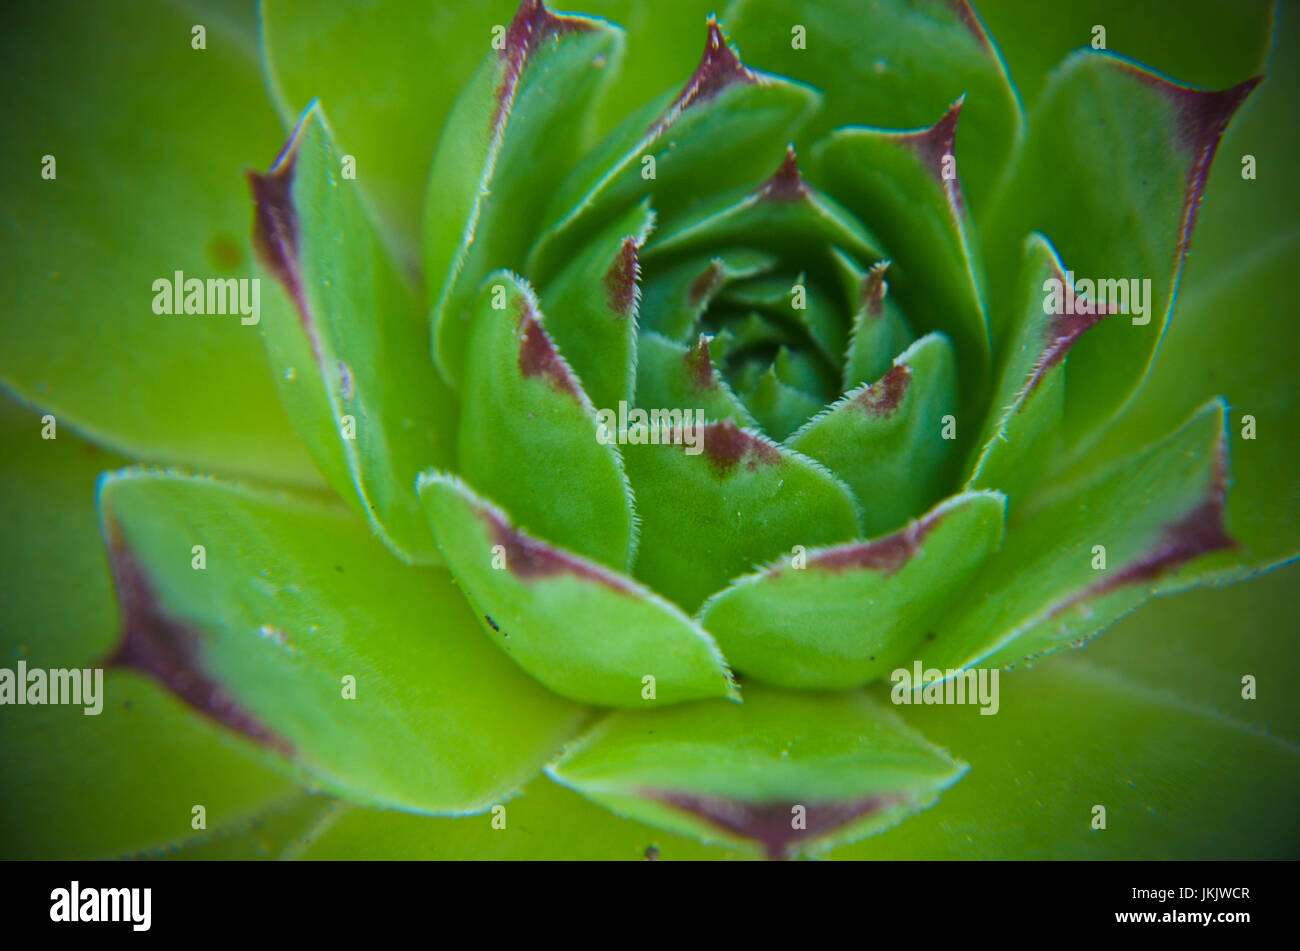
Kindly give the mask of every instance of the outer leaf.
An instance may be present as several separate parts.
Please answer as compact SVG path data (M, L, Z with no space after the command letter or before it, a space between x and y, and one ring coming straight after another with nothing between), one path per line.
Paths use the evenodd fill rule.
M847 483L862 504L865 532L871 536L896 528L937 500L950 483L955 443L944 436L945 418L956 411L956 369L951 344L940 334L931 334L916 342L896 359L893 367L876 382L856 388L789 437L786 444L826 465Z
M694 611L707 596L733 578L799 544L812 547L852 538L857 532L857 505L848 489L817 463L727 421L683 430L664 428L655 443L630 444L625 447L627 470L637 498L642 521L636 576L689 611Z
M990 346L983 294L983 263L971 235L971 227L954 166L944 169L948 159L955 160L955 137L962 104L959 100L933 127L907 132L862 128L839 129L813 150L817 180L864 220L870 221L890 251L899 271L893 286L904 309L919 330L939 329L948 334L962 358L962 392L973 402L989 365Z
M670 603L629 578L517 530L502 511L474 493L454 476L433 472L421 479L420 491L435 532L466 595L481 613L492 641L536 679L566 697L607 706L636 707L670 704L703 697L735 696L728 669L711 636Z
M1105 26L1105 44L1141 62L1150 63L1166 74L1213 88L1227 86L1262 69L1268 50L1274 3L1270 0L1182 0L1175 14L1161 4L1133 3L1128 0L1090 0L1085 4L1043 4L1035 0L984 0L978 4L980 15L1004 56L1019 93L1030 108L1036 103L1050 74L1072 50L1093 44L1096 25Z
M730 845L759 844L771 858L783 857L795 850L813 850L875 833L932 803L966 768L904 726L897 716L861 694L795 695L748 685L743 707L714 701L687 705L655 713L626 711L610 715L574 744L548 771L552 778L620 814L676 832Z
M175 278L234 279L248 274L248 204L233 186L241 163L280 144L274 117L263 107L253 51L220 20L210 23L207 49L197 53L188 43L193 14L176 4L115 9L56 2L25 11L3 30L3 97L10 111L2 169L6 224L0 244L8 271L0 290L0 382L95 441L136 457L318 486L319 476L275 398L257 328L240 316L161 315L153 313L153 282ZM43 155L54 156L56 179L42 178Z
M1295 399L1294 367L1300 364L1300 338L1294 333L1291 315L1295 278L1293 262L1300 249L1300 194L1293 177L1282 171L1300 148L1300 130L1291 119L1299 76L1300 17L1289 7L1283 8L1268 78L1246 104L1224 139L1224 159L1212 168L1201 220L1177 310L1152 372L1129 411L1080 466L1097 466L1150 442L1186 416L1204 393L1222 391L1230 403L1234 485L1228 499L1227 522L1241 549L1201 563L1218 579L1238 578L1300 554L1296 528L1300 521L1300 493L1295 492L1300 440L1300 402ZM1246 155L1257 163L1258 178L1243 177Z
M970 773L932 809L873 840L832 853L843 859L1032 859L1043 860L1292 859L1300 842L1300 828L1294 807L1294 790L1300 779L1300 758L1294 746L1245 728L1240 721L1188 701L1174 690L1155 688L1071 655L1030 674L1002 678L997 716L982 716L970 707L933 705L908 707L907 719L938 743L960 750L971 761ZM1091 827L1096 805L1106 806L1106 830ZM1132 617L1130 634L1143 637L1145 610Z
M550 192L536 183L558 180L575 164L590 122L591 107L621 57L624 36L617 27L593 18L553 14L541 0L524 0L510 25L502 48L488 55L451 110L430 170L424 215L424 269L434 337L434 358L447 381L458 384L468 331L469 311L482 280L496 267L520 268L534 230L519 224L540 219Z
M358 159L355 184L368 198L404 264L414 264L419 255L419 203L411 199L423 189L440 130L457 92L464 86L491 43L493 26L508 24L519 0L479 0L472 4L392 0L373 5L321 4L309 0L260 0L261 50L268 87L285 127L292 127L311 100L319 99L328 110L344 150Z
M542 778L527 786L520 797L505 804L505 826L494 825L492 818L450 819L351 808L312 839L302 856L314 860L350 859L373 854L403 860L588 860L613 861L724 859L735 856L731 851L707 847L688 837L665 832L622 819L568 789Z
M732 0L725 16L755 64L810 83L826 92L826 105L808 129L809 142L842 125L861 124L893 128L914 128L931 120L935 110L965 94L971 103L963 124L980 147L962 155L962 178L977 209L982 207L1022 132L1023 113L999 52L967 0L875 0L869 8L854 0L817 0L792 7L778 0ZM795 46L794 24L804 27L804 47Z
M806 563L778 564L740 579L705 603L699 617L739 669L770 684L798 689L849 689L873 680L908 659L934 619L950 607L980 565L1001 544L1006 498L999 493L967 493L947 500L899 532L868 542L858 542L803 553Z
M926 664L943 669L1012 664L1093 636L1148 599L1165 577L1198 556L1234 545L1222 526L1228 464L1223 403L1215 400L1169 437L1083 486L1066 486L1050 497L1029 505L1009 527L1004 551L972 583L987 595L936 629L938 636Z
M418 509L413 481L422 467L449 461L454 417L452 398L426 359L428 335L410 292L397 276L349 181L340 177L341 157L319 105L310 107L270 173L249 175L257 207L254 240L268 289L265 328L268 352L284 404L334 489L367 519L386 545L406 561L427 565L437 560L429 530Z
M1051 235L1076 280L1122 280L1130 296L1120 309L1132 311L1127 320L1106 321L1073 349L1065 414L1067 442L1073 443L1096 433L1126 403L1145 376L1167 323L1206 178L1223 130L1258 78L1221 92L1202 91L1175 84L1132 63L1107 54L1080 53L1069 59L1054 79L1031 117L1030 132L985 227L996 340L1007 341L1016 297L1011 285L1021 244L1031 230ZM1137 280L1143 307L1137 312L1130 282ZM1125 211L1116 211L1116 195L1122 196ZM1090 146L1079 148L1081 134Z
M786 144L819 102L819 95L809 88L748 69L726 41L715 19L710 18L704 54L695 72L675 99L669 93L635 112L580 161L555 194L546 217L547 226L528 256L528 275L545 281L602 221L650 194L660 215L669 216L697 197L701 171L706 170L713 190L756 181L775 167Z
M114 662L151 674L199 712L277 753L312 782L363 803L430 813L459 813L482 809L526 780L585 713L540 689L481 641L467 607L446 572L398 566L345 509L285 496L264 494L198 478L130 471L105 477L99 498L125 632ZM191 548L205 545L206 569L193 570Z
M581 384L543 327L541 310L529 287L511 274L500 271L485 286L475 309L474 328L466 365L460 435L461 473L478 489L505 504L522 529L579 554L625 570L632 553L634 528L631 494L617 447L601 439L596 413Z
M201 802L213 824L241 816L291 794L291 785L248 755L252 745L233 742L160 690L130 674L108 671L89 706L100 711L86 716L86 705L5 705L0 720L0 746L5 760L5 783L0 798L0 857L6 859L111 857L180 840L191 832L192 806ZM6 668L16 672L21 661L29 670L94 668L112 647L116 609L95 513L94 486L99 470L121 462L60 428L56 439L43 439L41 419L0 399L0 601L5 607L5 623L0 625L0 655ZM127 762L120 757L123 748L133 751Z

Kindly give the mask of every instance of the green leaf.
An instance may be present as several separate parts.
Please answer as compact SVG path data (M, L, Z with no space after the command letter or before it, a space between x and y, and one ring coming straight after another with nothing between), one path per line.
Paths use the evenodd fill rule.
M558 182L578 158L591 120L591 106L618 65L624 43L621 30L599 19L553 14L541 0L524 0L506 32L502 49L489 53L452 108L430 170L424 209L424 270L433 331L435 361L446 379L458 386L469 327L469 312L482 281L494 268L521 268L534 230L521 224L540 220L552 189L538 187L539 182Z
M875 0L867 10L858 0L818 0L791 5L781 0L732 0L724 17L754 64L810 83L825 92L826 104L808 128L806 139L810 142L841 126L853 124L892 128L913 128L925 125L942 106L966 94L970 102L962 124L974 145L962 155L962 179L977 210L982 207L1021 134L1024 115L995 45L966 0L945 3L940 0ZM803 46L796 45L795 24L804 29Z
M236 184L241 164L280 145L281 136L270 110L263 105L254 52L223 20L212 20L203 52L190 48L193 13L177 4L110 9L56 1L12 22L1 40L8 68L1 88L11 117L1 164L6 223L0 243L8 274L0 291L0 380L16 394L58 416L59 423L128 456L317 487L322 480L276 399L252 316L154 313L155 281L245 278L249 272L247 200ZM45 156L52 156L54 178L44 179Z
M1268 50L1274 3L1270 0L1182 0L1175 12L1162 4L1134 3L1129 0L1090 0L1082 4L1044 4L1037 0L987 0L979 3L980 15L1003 55L1026 106L1034 106L1052 72L1070 52L1098 40L1114 50L1184 80L1213 88L1227 86L1262 70ZM1097 26L1105 27L1104 37L1096 33Z
M180 843L169 844L166 848L144 853L141 858L192 861L246 861L250 859L296 859L311 843L314 835L331 825L338 812L349 807L325 796L308 793L298 793L272 804L254 814L237 819L220 827L197 833Z
M731 846L761 846L769 857L783 857L794 851L814 851L881 831L930 804L965 772L965 767L903 725L897 715L862 694L800 695L778 692L754 685L745 687L746 702L740 706L711 700L656 712L626 711L611 714L568 748L560 760L546 769L552 778L621 815L675 832Z
M866 264L882 258L877 240L846 209L802 180L793 148L789 147L781 166L756 188L749 184L711 198L670 221L647 247L646 262L687 252L739 243L776 254L784 261L817 261L836 246Z
M1005 546L971 584L985 596L936 627L937 641L924 652L928 666L957 669L1014 664L1072 643L1077 646L1144 602L1185 563L1234 544L1222 526L1228 467L1224 404L1216 399L1205 406L1177 432L1089 482L1055 487L1026 505L1009 524Z
M392 0L360 6L321 4L306 0L261 0L261 50L268 89L286 128L292 128L305 108L317 98L328 111L343 150L357 159L355 186L362 191L404 266L418 261L420 204L411 197L421 195L440 130L457 92L464 86L493 40L492 27L509 23L519 0L480 0L473 4L430 4L421 0Z
M910 346L914 339L907 322L894 298L888 295L887 270L890 262L884 261L877 264L859 280L854 282L854 302L855 310L843 375L844 390L849 391L864 383L869 383L879 379L892 367L895 358Z
M678 407L695 409L696 418L712 421L731 420L739 426L753 426L753 419L714 366L707 335L701 333L694 347L688 347L674 342L653 331L642 331L638 338L637 355L636 406L651 412L655 408Z
M1068 445L1096 436L1128 401L1145 376L1168 321L1201 195L1221 133L1257 79L1218 93L1178 85L1127 61L1107 54L1082 52L1070 58L1054 78L1031 116L1030 131L984 228L990 273L994 340L1002 344L1013 334L1015 263L1027 233L1036 230L1051 236L1075 281L1123 283L1097 288L1093 299L1117 304L1127 319L1107 320L1078 344L1071 354L1064 426Z
M707 601L698 616L738 669L769 684L797 689L851 689L873 680L902 663L926 634L928 626L957 599L979 566L1001 544L1006 498L999 493L969 493L952 497L900 531L874 540L808 551L740 579Z
M492 816L449 819L351 808L311 838L301 857L314 860L352 859L372 855L401 860L574 860L623 861L723 859L734 857L731 851L707 847L688 837L665 832L622 819L568 789L541 778L527 786L519 797L501 805L504 811Z
M942 334L930 334L915 343L895 359L894 366L876 382L858 387L819 414L786 440L786 445L824 464L850 487L862 506L865 532L870 536L894 529L936 501L950 484L955 442L944 436L945 424L956 409L956 367L951 345Z
M1295 786L1300 782L1300 754L1295 746L1246 727L1242 722L1181 695L1182 684L1166 679L1154 687L1119 670L1101 669L1076 654L1052 661L1030 674L1014 674L1001 679L997 716L982 716L970 706L909 706L906 719L936 743L958 750L971 763L969 774L932 809L873 840L832 852L836 859L944 859L1119 860L1292 859L1300 842L1300 827L1293 807ZM1143 637L1145 610L1129 619L1129 636ZM1106 828L1093 829L1097 805L1105 807Z
M560 267L604 220L651 194L654 206L665 219L698 197L700 178L705 174L714 192L756 181L776 167L787 144L819 103L818 93L807 87L748 69L726 41L715 19L710 18L704 54L696 70L675 98L669 92L631 114L596 147L585 155L561 184L549 206L542 235L529 253L527 274L543 282Z
M486 634L528 673L564 697L600 705L627 707L657 706L706 697L735 696L728 669L711 636L675 607L632 579L517 530L501 510L472 491L455 476L432 472L421 479L420 491L435 532L460 585L484 617Z
M1016 502L1059 457L1063 446L1062 424L1067 378L1067 355L1078 340L1107 316L1113 316L1113 308L1099 309L1090 299L1065 299L1066 271L1049 242L1037 232L1026 239L1017 302L1019 322L1014 332L1014 344L1000 354L1001 367L990 412L976 447L967 487L997 487ZM1043 291L1051 285L1062 289L1061 299L1048 303L1056 295Z
M819 464L793 451L778 446L764 437L726 421L706 425L646 427L630 435L624 456L641 518L641 537L635 567L635 576L690 612L697 609L706 596L724 586L728 580L798 545L815 546L845 540L857 534L857 504L847 488ZM636 436L656 442L631 442Z
M101 510L125 631L114 662L157 677L197 711L279 755L270 758L297 778L361 803L428 813L460 813L480 810L529 778L586 713L544 691L482 641L468 607L445 570L405 568L388 556L362 523L340 506L185 476L129 471L105 477L100 490ZM198 571L194 545L203 545L204 566Z
M690 341L706 308L719 292L733 282L766 273L775 265L775 259L751 249L742 248L719 252L706 262L696 258L660 263L649 269L641 299L639 324L642 330L653 330L677 342L685 343Z
M283 402L334 489L365 518L388 547L405 561L420 564L437 563L437 554L414 492L414 478L423 467L449 462L454 421L454 401L427 360L428 333L410 292L395 272L350 181L340 175L341 157L319 104L310 107L269 173L249 175L257 207L254 237L260 273L268 289L264 329L268 354Z
M192 807L200 803L213 823L255 812L291 793L291 785L248 755L249 745L229 740L162 691L132 675L109 670L82 704L6 706L0 720L0 745L6 763L6 782L0 810L0 858L79 859L117 856L180 840L191 833ZM0 664L18 676L20 662L30 671L99 668L113 645L116 609L95 510L95 480L100 470L123 462L60 428L53 439L43 439L41 419L0 398L0 588L7 621L0 629Z
M961 104L960 100L932 127L903 132L866 128L840 129L814 147L815 178L861 218L870 222L888 249L897 271L893 286L904 311L918 331L941 330L950 337L962 361L962 391L972 403L987 372L990 355L988 323L983 298L983 264L973 237L955 168L946 171L947 159L955 160L954 143Z
M627 569L635 543L631 493L617 446L603 436L595 411L580 382L544 328L542 312L529 286L507 272L499 272L485 285L474 311L474 325L465 367L459 453L462 474L476 489L505 504L521 529L581 555L620 569Z
M646 202L621 217L586 246L540 294L548 314L547 329L581 379L588 394L598 407L613 407L633 397L636 373L635 355L640 293L640 251L654 225L654 213Z
M1102 466L1137 446L1146 445L1187 416L1205 393L1222 392L1231 407L1229 431L1233 448L1233 485L1228 497L1227 526L1241 545L1234 557L1206 570L1219 581L1239 578L1300 554L1295 525L1300 524L1300 495L1295 490L1295 473L1300 465L1300 403L1295 398L1294 367L1300 363L1300 339L1293 331L1294 260L1300 249L1300 190L1284 170L1300 146L1300 131L1291 119L1299 76L1295 51L1300 43L1300 17L1289 7L1283 8L1268 78L1246 102L1223 141L1223 159L1213 167L1175 319L1171 322L1152 372L1128 412L1086 458L1072 463L1076 467ZM1256 163L1256 178L1245 177L1247 155Z

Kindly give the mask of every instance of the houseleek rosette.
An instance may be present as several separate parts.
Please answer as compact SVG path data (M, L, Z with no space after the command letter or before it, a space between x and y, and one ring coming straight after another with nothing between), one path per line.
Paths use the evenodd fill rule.
M422 212L422 294L401 251L402 205L346 172L358 163L331 128L328 98L310 103L269 171L249 173L262 334L279 403L321 477L244 452L133 453L223 473L132 467L103 475L97 502L122 623L110 663L153 680L259 763L314 791L287 811L305 829L347 804L428 815L488 814L503 832L515 793L553 782L618 815L672 834L786 855L818 852L887 829L932 804L967 772L961 747L929 740L891 682L894 671L1009 668L1092 637L1157 593L1241 577L1290 556L1232 509L1228 403L1208 389L1199 408L1160 434L1116 440L1165 331L1218 141L1257 78L1216 92L1182 85L1108 52L1078 52L1053 76L1027 117L987 30L968 4L808 4L793 32L775 0L741 2L728 18L750 57L799 79L751 67L711 17L699 66L597 136L626 49L619 26L525 0L449 108L428 176ZM1080 276L1133 287L1122 309L1074 286ZM553 854L541 827L532 854Z

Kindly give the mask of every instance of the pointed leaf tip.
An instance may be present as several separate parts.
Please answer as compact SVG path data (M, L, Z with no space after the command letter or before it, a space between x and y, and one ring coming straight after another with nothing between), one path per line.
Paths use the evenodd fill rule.
M507 30L505 43L499 54L506 67L496 93L496 104L491 128L498 129L511 110L520 79L529 59L537 48L548 39L575 32L585 32L591 30L591 24L584 20L555 14L542 0L523 0Z
M959 216L964 215L965 207L955 164L955 137L959 118L965 99L964 95L954 102L942 118L930 128L908 133L900 137L900 141L916 155L925 169L939 181L954 212Z
M869 415L877 417L886 417L897 411L905 396L912 377L912 369L907 363L898 363L893 366L881 379L860 389L853 397L852 404L866 411Z
M582 402L583 394L570 368L537 318L536 313L527 298L521 298L519 329L520 344L518 362L520 372L526 377L542 377L555 389L569 394L577 401Z
M799 168L796 154L792 145L787 147L786 154L779 169L757 190L761 200L792 201L808 198L809 192Z
M728 42L714 15L708 18L705 50L698 66L676 99L650 127L648 137L653 139L663 133L684 111L697 104L709 101L725 89L737 83L753 84L759 81L758 76L745 65Z
M643 241L635 236L628 236L624 240L605 278L605 286L608 294L610 309L617 315L625 317L632 315L639 300L640 290L639 285L641 273L639 262L639 250Z
M761 465L775 465L781 461L781 455L777 448L762 437L748 432L736 426L731 419L709 424L704 428L703 443L703 452L719 474L726 475L744 458L749 470L754 471Z
M877 319L883 315L884 303L888 288L888 283L885 276L891 262L887 260L882 260L873 265L862 283L860 298L860 306L866 306L868 315Z

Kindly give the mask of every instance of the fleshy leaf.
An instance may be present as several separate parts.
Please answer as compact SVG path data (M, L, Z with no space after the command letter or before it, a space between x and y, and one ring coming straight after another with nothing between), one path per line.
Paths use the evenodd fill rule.
M655 712L627 711L611 714L571 746L547 771L554 780L627 817L709 842L762 848L769 857L780 858L871 835L932 804L941 792L960 778L967 768L902 724L897 715L862 694L798 695L746 685L744 705L707 701Z
M1002 364L992 403L992 409L976 448L967 487L999 488L1016 501L1057 460L1063 444L1061 429L1066 387L1067 355L1079 339L1113 313L1114 307L1065 294L1066 272L1053 247L1041 235L1033 234L1026 240L1017 304L1020 322L1015 332L1015 345L1006 349L1001 356ZM1061 288L1060 295L1043 289L1052 287Z
M1239 0L1182 0L1175 16L1162 4L1134 3L1129 0L1091 0L1086 4L1044 4L1037 0L998 0L994 3L980 3L980 14L990 35L995 38L1026 107L1034 107L1050 75L1071 52L1099 38L1134 60L1150 64L1168 75L1209 87L1223 87L1261 70L1267 57L1274 10L1274 0L1242 4ZM1105 35L1098 35L1097 26L1105 27Z
M492 39L492 26L508 24L519 0L479 0L471 4L394 0L371 6L322 4L309 0L264 0L258 5L263 65L267 88L287 129L292 127L311 100L319 99L327 108L342 148L357 159L355 187L360 188L405 265L418 262L420 202L411 200L422 192L441 128L457 92L471 76Z
M967 0L875 0L868 9L858 0L815 0L792 7L784 0L731 0L724 17L754 64L812 84L826 93L826 104L807 129L810 142L843 125L860 124L892 128L912 128L933 120L933 111L965 94L969 97L969 110L962 120L971 140L981 145L962 156L962 175L977 209L983 206L1023 131L1022 109L999 52ZM803 28L802 46L797 45L793 24Z
M1055 659L1034 672L1001 677L997 716L982 716L969 706L917 705L905 708L907 720L938 744L960 750L971 771L935 807L872 840L836 850L830 857L843 859L1142 860L1293 859L1300 831L1293 805L1295 787L1300 781L1300 752L1295 745L1251 729L1235 717L1186 698L1164 681L1154 686L1116 670L1096 669L1084 655ZM1132 616L1129 636L1143 637L1145 610ZM1098 804L1106 807L1106 829L1094 828ZM1240 677L1222 677L1226 684L1241 691Z
M1078 466L1102 467L1157 438L1188 415L1205 393L1222 392L1231 407L1229 432L1233 448L1233 483L1226 516L1231 535L1241 543L1239 550L1202 561L1203 573L1218 581L1239 579L1300 554L1300 493L1295 492L1300 440L1300 402L1295 397L1295 367L1300 364L1300 336L1293 331L1292 304L1295 293L1295 260L1300 251L1300 193L1284 170L1300 146L1300 128L1291 120L1300 73L1294 51L1300 48L1300 17L1290 6L1282 8L1268 78L1243 106L1240 117L1231 124L1223 143L1223 159L1214 165L1183 287L1179 291L1177 308L1150 375L1128 411ZM1259 171L1254 178L1244 174L1248 157Z
M778 254L785 260L803 261L823 256L834 246L869 264L883 257L876 239L845 208L803 180L794 151L790 146L780 167L756 188L746 185L711 199L671 221L647 247L647 261L704 248L741 244Z
M583 556L620 569L628 568L633 546L634 521L630 491L614 436L603 437L596 411L579 380L549 335L539 305L530 288L509 272L499 272L485 284L474 312L474 325L465 367L459 453L462 474L477 490L503 503L522 530Z
M591 108L622 57L623 31L602 20L551 12L542 0L523 0L505 35L503 48L489 53L450 111L430 170L424 209L424 271L432 325L435 362L447 381L459 385L471 307L483 279L495 268L521 269L533 229L520 224L540 220L552 189L538 187L538 182L561 180L579 156L591 122Z
M955 440L945 435L948 419L956 411L956 367L951 345L942 334L931 334L917 341L895 360L894 366L877 381L857 387L789 437L787 445L827 466L852 489L862 508L866 534L872 536L894 529L935 502L947 487L954 457Z
M634 571L637 577L690 612L695 610L707 596L731 579L799 545L814 547L852 538L858 530L857 505L849 490L818 463L727 421L704 425L645 427L638 434L649 442L634 443L632 433L623 452L641 518L641 537Z
M370 522L378 535L401 559L421 565L438 562L432 539L414 492L414 478L423 467L449 462L455 420L453 398L427 361L428 333L410 290L399 278L349 181L340 176L341 156L319 105L311 106L269 173L249 175L256 206L254 242L266 294L264 328L268 356L285 406L334 489Z
M692 259L660 264L650 270L642 298L639 325L644 329L653 330L676 342L687 343L705 309L718 293L732 282L753 277L770 270L776 262L773 258L751 249L742 248L720 252L708 260Z
M675 96L669 92L634 113L581 160L560 186L550 205L543 234L528 255L528 275L544 282L604 219L650 195L656 208L665 219L697 196L699 180L706 175L714 191L759 180L776 166L792 133L798 130L820 101L818 93L807 87L748 69L728 43L715 19L709 18L704 54L693 75Z
M1119 304L1120 319L1105 321L1072 349L1065 413L1066 444L1097 436L1144 379L1168 320L1204 186L1221 133L1258 78L1216 93L1178 85L1125 59L1086 50L1070 58L1053 79L1031 117L1030 132L984 227L988 257L994 338L1002 346L1014 332L1016 262L1027 234L1037 230L1051 237L1083 291L1100 281L1093 299ZM1116 210L1117 195L1123 196L1123 211Z
M942 330L950 337L960 356L963 376L960 384L969 403L979 391L991 360L988 321L985 310L983 266L966 211L957 172L955 142L962 103L958 101L933 127L901 132L853 127L837 130L813 149L817 180L863 220L869 221L889 250L897 272L892 286L916 331Z
M737 669L768 684L798 689L839 690L860 686L911 660L911 653L927 632L929 623L952 606L982 562L1001 545L1006 498L999 493L981 492L954 496L894 534L867 541L808 551L740 579L707 601L699 615Z
M352 860L361 855L378 855L397 860L576 860L621 861L726 859L735 856L734 851L705 846L692 838L668 833L623 819L544 777L524 788L521 795L504 805L505 826L494 825L492 817L461 819L418 816L398 812L352 809L315 835L300 856L312 860Z
M202 54L189 47L194 14L178 4L114 9L53 1L9 24L2 34L6 68L2 94L10 116L2 159L6 224L0 242L7 268L0 292L0 381L23 399L55 415L60 425L132 457L315 487L322 481L276 398L252 309L252 284L244 286L248 314L223 294L227 312L219 315L217 294L194 301L208 314L171 312L174 280L226 281L248 278L248 202L237 186L240 164L279 146L283 139L270 109L264 108L253 43L213 17Z
M890 369L896 356L905 350L914 341L907 321L893 297L888 295L888 261L878 263L853 286L856 309L843 374L843 384L846 391L879 379Z
M641 275L640 252L654 224L654 213L645 202L609 226L579 253L540 294L547 313L547 330L583 381L584 388L597 407L617 407L620 400L632 399L636 373L635 359Z
M430 813L460 813L480 810L527 780L586 714L543 690L482 641L468 607L445 570L402 567L371 537L364 524L340 506L246 489L196 477L128 471L104 477L100 492L101 516L122 615L123 634L111 664L143 672L161 682L198 713L261 746L297 778L365 804Z
M484 630L501 650L539 681L565 697L600 705L624 707L658 706L707 697L735 696L729 671L711 636L681 611L635 580L519 531L499 508L474 493L456 477L436 472L422 477L420 491L434 530L464 592L484 618Z
M1003 550L971 584L986 595L936 626L937 640L924 654L928 666L947 669L1014 664L1072 643L1077 646L1144 602L1185 563L1234 544L1223 524L1228 465L1224 405L1215 399L1172 435L1085 484L1062 486L1027 504L1009 526Z
M641 331L638 340L636 406L649 410L666 407L692 408L700 419L719 422L728 418L740 426L753 425L753 420L714 366L707 335L701 334L693 348L678 344L652 331Z

